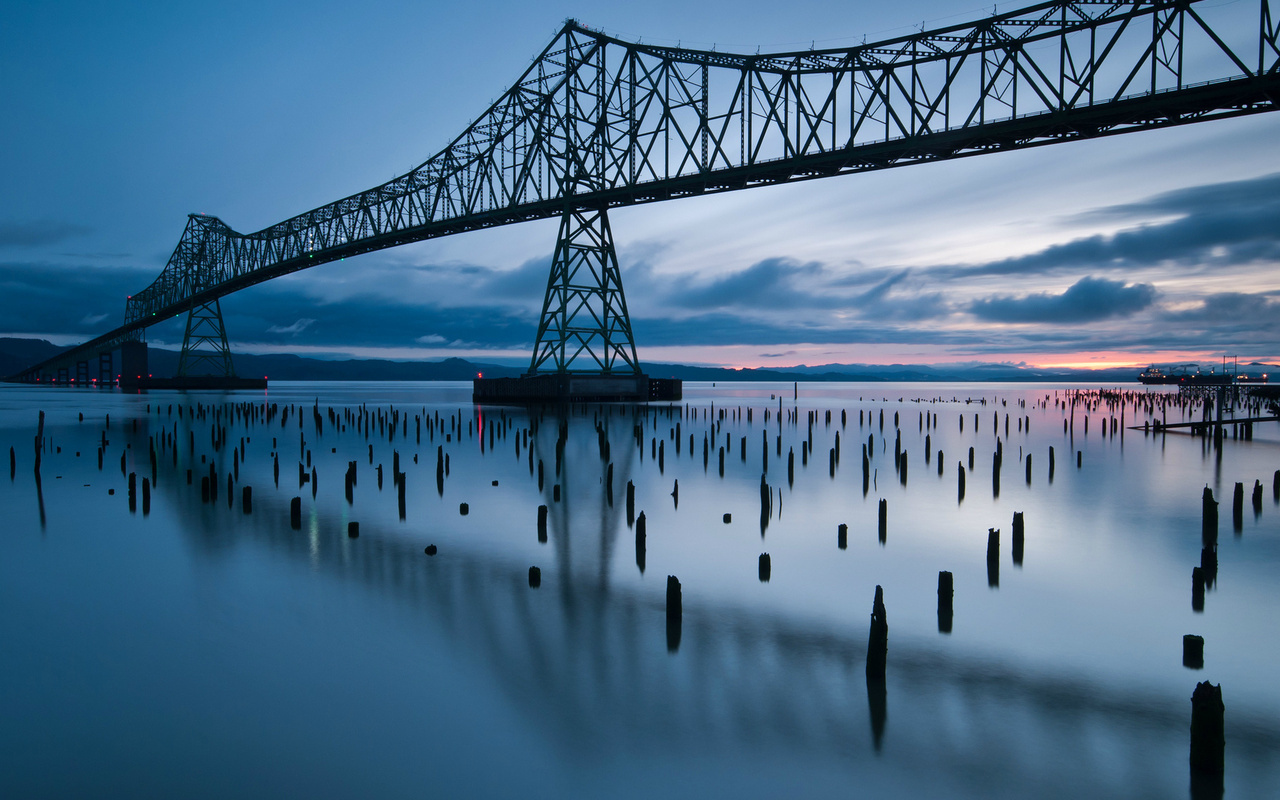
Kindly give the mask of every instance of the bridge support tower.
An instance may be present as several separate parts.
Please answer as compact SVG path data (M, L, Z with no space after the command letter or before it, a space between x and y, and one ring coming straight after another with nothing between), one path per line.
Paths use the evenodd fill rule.
M649 379L640 369L606 207L582 208L568 203L563 211L529 370L519 378L477 378L473 383L473 401L504 403L571 401L639 401L680 399L681 381Z
M184 378L200 376L210 376L222 378L235 378L235 372L222 318L219 301L215 300L191 309L188 315L183 344L175 377Z

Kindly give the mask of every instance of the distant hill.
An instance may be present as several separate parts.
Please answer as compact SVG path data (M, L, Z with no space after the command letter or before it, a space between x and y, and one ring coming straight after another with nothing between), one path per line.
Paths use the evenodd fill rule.
M18 338L0 338L0 376L12 375L30 366L53 356L67 348L56 346L46 340Z
M651 377L672 377L690 381L728 382L733 381L785 382L806 381L905 382L1077 382L1109 385L1136 382L1138 370L1129 368L1094 370L1046 369L1012 364L975 363L951 365L878 365L850 364L800 365L779 369L732 369L690 365L653 363L642 366ZM449 381L470 380L481 374L487 377L514 377L524 373L524 368L450 358L438 361L399 361L376 359L323 360L286 354L272 355L239 354L234 357L237 372L243 376L265 376L274 381ZM65 350L42 339L0 338L0 375L10 375ZM155 377L170 377L177 371L178 351L152 347L149 351L149 368ZM1251 375L1280 374L1280 367L1256 362L1241 366L1241 371Z

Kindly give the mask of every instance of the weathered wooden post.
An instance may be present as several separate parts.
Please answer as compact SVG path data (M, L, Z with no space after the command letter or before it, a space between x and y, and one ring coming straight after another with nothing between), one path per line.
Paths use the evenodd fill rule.
M939 633L951 633L953 617L953 597L954 593L953 582L953 574L948 571L939 571L937 592L938 598L937 612Z
M759 556L758 571L759 582L769 582L771 574L771 561L769 553L763 553Z
M1199 566L1194 566L1192 574L1193 587L1192 607L1195 612L1203 612L1204 608L1205 584L1204 570Z
M1024 519L1023 512L1014 512L1012 524L1012 561L1017 566L1021 566L1023 562L1024 538Z
M528 584L530 588L539 588L541 584L541 572L539 567L530 565L528 573Z
M291 500L290 511L290 522L293 530L301 530L301 497L296 496Z
M629 526L634 525L635 515L635 488L633 482L629 480L627 483L626 506L627 522Z
M879 500L878 509L878 535L880 544L884 544L887 539L887 500L883 498Z
M544 504L538 506L537 523L537 535L539 543L546 543L548 539L547 530L548 506Z
M1213 685L1206 681L1197 684L1191 699L1192 705L1190 756L1190 767L1196 771L1219 774L1224 771L1225 739L1224 726L1224 707L1220 685Z
M1202 669L1204 665L1204 641L1203 637L1196 635L1188 634L1183 636L1183 666L1192 669Z
M359 537L359 523L356 521L348 521L347 532L348 538L354 539Z
M677 577L669 574L667 583L666 598L667 640L668 651L675 653L678 649L681 637L682 621L682 594L681 585Z
M244 514L252 514L252 488L249 486L242 486L242 509Z
M1218 503L1214 498L1211 488L1205 486L1202 495L1202 538L1205 545L1216 545L1218 536Z
M986 560L987 564L988 581L989 587L998 587L999 583L999 543L1000 533L999 529L989 528Z
M866 668L866 675L868 682L884 682L886 674L887 654L887 615L883 600L883 591L881 586L876 585L870 628Z
M644 514L642 511L636 523L635 546L636 564L642 576L645 570L646 558L647 523Z
M845 523L840 523L838 527L838 548L842 550L847 549L847 543L848 525Z

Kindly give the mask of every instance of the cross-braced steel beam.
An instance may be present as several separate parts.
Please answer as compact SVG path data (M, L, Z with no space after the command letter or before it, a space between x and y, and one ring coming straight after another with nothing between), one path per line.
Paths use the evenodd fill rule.
M189 312L183 344L176 373L177 377L213 376L222 377L235 377L235 372L222 318L219 301L215 300L193 309Z
M607 213L604 209L580 209L569 207L563 212L529 372L535 374L541 371L611 373L622 372L639 374L640 370Z

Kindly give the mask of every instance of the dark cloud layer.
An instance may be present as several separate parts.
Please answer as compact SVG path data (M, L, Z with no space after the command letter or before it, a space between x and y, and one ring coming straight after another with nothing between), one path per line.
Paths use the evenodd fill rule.
M43 220L39 221L0 221L0 246L25 247L34 247L55 244L92 232L90 228L80 225L64 222Z
M639 346L672 346L848 344L938 345L991 356L1009 352L1067 352L1091 349L1220 348L1274 352L1280 328L1280 299L1267 291L1202 294L1123 280L1122 270L1157 266L1204 274L1220 268L1263 274L1257 264L1280 262L1280 174L1245 181L1197 187L1091 213L1090 218L1133 224L1130 229L1055 245L1021 257L976 264L849 270L776 256L713 277L661 275L649 261L627 263L622 271ZM404 263L412 258L412 249L367 255L250 288L222 300L229 335L234 341L268 345L285 352L294 347L528 349L532 344L551 259L549 251L507 269L475 264ZM120 323L125 296L150 283L157 270L86 266L78 259L64 264L0 262L0 323L6 333L62 333L89 337ZM78 235L74 226L19 227L0 225L0 244L18 245ZM1000 292L976 299L966 280L976 275L1008 275ZM182 319L155 328L153 340L181 341ZM1043 291L1043 276L1050 273L1074 282L1063 291Z
M958 277L982 275L1034 275L1073 269L1092 271L1123 270L1159 266L1203 267L1217 265L1244 265L1280 261L1280 173L1250 180L1194 187L1156 196L1147 202L1109 207L1082 216L1080 220L1095 222L1173 217L1140 224L1111 235L1094 235L1051 246L1027 255L980 264L943 266L928 269L938 277Z
M681 280L678 287L669 293L667 300L674 305L692 309L728 308L765 309L827 308L840 305L843 301L838 297L825 296L817 292L829 279L822 265L814 263L799 263L783 258L770 258L758 262L742 270L723 275L701 285Z
M153 276L133 268L28 262L0 262L0 330L9 333L55 333L95 335L121 323L127 296L148 283Z
M969 312L980 319L991 322L1033 324L1069 324L1093 322L1111 318L1129 316L1147 308L1154 302L1157 292L1150 284L1127 285L1123 282L1085 276L1060 294L1036 293L1021 297L997 296L973 302L968 308Z

